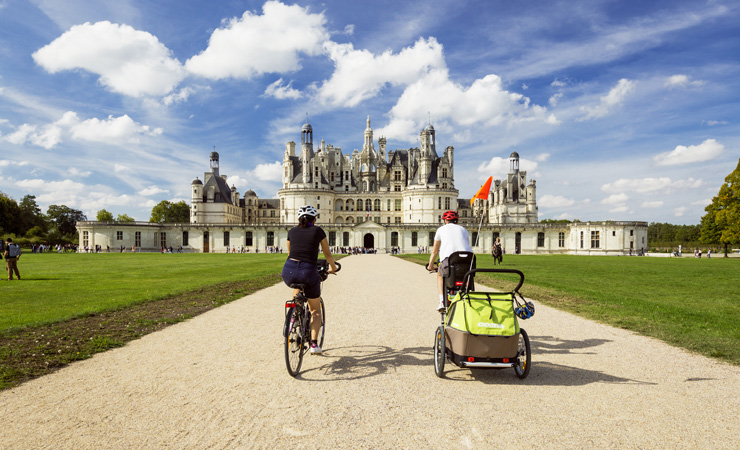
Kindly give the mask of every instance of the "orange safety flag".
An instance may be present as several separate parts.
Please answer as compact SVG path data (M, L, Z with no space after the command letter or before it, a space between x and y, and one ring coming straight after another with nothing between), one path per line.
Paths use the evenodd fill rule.
M472 206L476 198L477 199L482 199L486 200L488 197L489 192L492 181L492 176L488 178L488 179L473 197L472 197L470 202Z

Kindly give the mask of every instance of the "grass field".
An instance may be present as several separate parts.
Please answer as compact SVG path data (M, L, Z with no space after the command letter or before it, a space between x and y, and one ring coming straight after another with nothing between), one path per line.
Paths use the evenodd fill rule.
M191 254L128 253L62 254L51 253L47 254L24 254L19 261L22 282L1 282L3 299L0 303L0 332L16 328L43 324L65 320L73 317L163 298L202 287L227 282L258 278L266 275L279 273L286 258L284 254Z
M682 258L608 257L555 255L531 256L505 255L502 267L521 270L525 275L525 285L520 291L526 296L541 302L579 315L660 339L671 344L740 365L740 260L720 258L704 259ZM501 277L478 274L480 282L496 288L513 288ZM478 268L493 268L492 258L487 255L478 255ZM404 258L427 264L429 255L409 255Z

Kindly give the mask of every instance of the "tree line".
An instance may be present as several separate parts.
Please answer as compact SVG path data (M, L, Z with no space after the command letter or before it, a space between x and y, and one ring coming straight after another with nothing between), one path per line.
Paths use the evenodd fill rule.
M76 228L77 222L88 220L86 215L81 211L64 205L50 205L44 214L38 204L34 195L26 195L18 202L6 194L0 191L0 235L3 239L10 237L21 245L43 244L52 245L77 243L79 239ZM189 222L190 210L188 205L184 201L172 202L164 200L154 206L151 213L150 222L160 223L171 222ZM115 215L105 209L100 209L96 215L96 220L103 222L120 223L132 223L136 220L126 214Z

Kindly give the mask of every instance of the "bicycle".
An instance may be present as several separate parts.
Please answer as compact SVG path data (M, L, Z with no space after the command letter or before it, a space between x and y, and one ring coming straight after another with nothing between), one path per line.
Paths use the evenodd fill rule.
M285 302L286 311L283 331L286 368L293 378L298 375L305 354L310 350L310 328L311 314L309 310L305 290L306 285L302 283L294 283L289 286L300 291L290 300ZM321 325L317 339L319 347L323 347L325 330L325 307L323 298L320 298ZM328 278L329 263L325 260L319 260L317 266L322 283ZM341 264L335 262L338 272L341 268Z

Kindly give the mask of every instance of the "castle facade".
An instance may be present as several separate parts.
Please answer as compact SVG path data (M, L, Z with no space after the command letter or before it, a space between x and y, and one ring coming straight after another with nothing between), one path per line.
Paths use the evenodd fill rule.
M459 199L454 177L454 147L448 146L442 151L437 151L437 135L431 123L419 133L419 148L388 150L385 137L378 138L376 148L369 116L361 147L348 154L322 140L319 145L314 145L312 126L307 123L302 126L300 148L293 141L286 144L282 164L282 186L276 199L261 199L250 189L242 196L219 170L219 153L211 152L209 170L191 183L191 216L188 224L101 224L94 222L78 222L81 245L106 245L157 249L170 246L183 246L187 251L218 252L245 247L253 251L271 247L285 248L288 230L297 223L296 211L300 206L311 204L319 210L318 223L326 230L330 246L363 247L387 249L394 247L403 252L416 252L419 247L432 247L435 229L442 224L442 212L453 209L459 212L460 224L469 228L474 251L489 253L496 238L501 238L507 253L637 254L647 247L647 222L580 222L565 224L539 224L535 180L528 180L526 171L519 171L519 154L513 151L509 158L509 172L505 180L495 180L486 199Z

